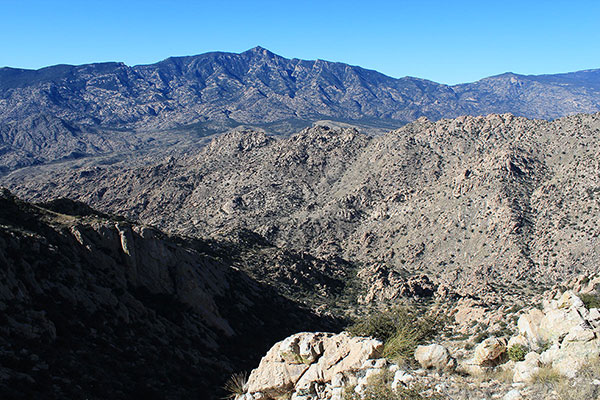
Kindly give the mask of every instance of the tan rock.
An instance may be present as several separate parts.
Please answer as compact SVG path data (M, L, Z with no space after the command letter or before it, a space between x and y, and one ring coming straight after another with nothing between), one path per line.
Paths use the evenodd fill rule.
M513 379L514 382L523 382L528 383L533 382L537 374L539 373L541 364L540 359L540 354L533 352L529 352L526 356L524 361L518 362L515 363Z
M565 342L588 342L594 339L596 336L593 330L589 328L585 327L581 325L577 325L571 329L564 339Z
M509 350L512 346L516 345L520 345L525 347L529 347L529 342L526 337L520 334L519 335L511 337L508 342L507 347Z
M544 316L544 313L540 310L535 308L530 310L526 313L520 316L517 324L519 333L521 336L527 339L527 345L533 348L537 348L538 344L540 340L538 330L539 330L540 322Z
M323 339L329 335L322 333L314 333L304 332L288 337L281 343L280 350L280 354L283 360L288 363L297 363L312 364L323 352Z
M383 346L382 342L373 338L352 337L346 333L336 335L328 333L299 333L289 337L273 346L263 358L258 366L250 375L248 382L248 392L252 394L258 392L262 393L268 398L276 398L286 394L293 393L293 398L297 399L312 398L324 390L333 390L331 383L335 380L337 384L353 381L352 375L357 371L363 369L376 371L380 369L374 367L386 367L388 362L384 359L379 359ZM337 389L336 395L342 393Z
M487 339L486 339L476 347L473 359L473 363L476 365L488 367L497 365L501 363L501 357L506 351L506 342L498 338L492 337Z
M423 368L427 369L432 368L439 370L450 370L456 368L456 362L445 347L438 344L432 344L425 346L418 346L415 352L415 358Z

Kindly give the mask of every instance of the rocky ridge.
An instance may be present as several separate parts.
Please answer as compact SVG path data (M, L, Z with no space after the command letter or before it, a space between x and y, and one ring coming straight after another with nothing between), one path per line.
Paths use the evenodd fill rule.
M346 264L345 270L354 266L365 285L361 301L395 301L405 293L429 296L438 290L480 297L483 292L490 298L501 292L530 292L577 274L593 270L599 261L598 236L600 132L600 114L571 116L551 122L521 118L506 114L432 121L423 118L398 130L374 138L351 128L315 126L283 140L256 131L240 128L214 139L210 144L186 158L174 158L149 166L116 165L26 174L14 173L2 179L2 183L23 197L39 201L66 196L170 231L191 236L219 238L243 227L279 247Z

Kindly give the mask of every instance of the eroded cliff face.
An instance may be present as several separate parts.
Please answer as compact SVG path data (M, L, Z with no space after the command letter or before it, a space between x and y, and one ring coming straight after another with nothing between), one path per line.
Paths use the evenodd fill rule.
M64 200L38 205L22 202L4 190L0 195L0 303L2 323L0 329L0 391L8 398L42 397L47 398L209 398L218 396L222 382L234 371L247 368L275 341L308 325L333 327L332 319L320 318L253 279L220 250L224 244L203 242L165 235L158 230L99 213L80 203Z

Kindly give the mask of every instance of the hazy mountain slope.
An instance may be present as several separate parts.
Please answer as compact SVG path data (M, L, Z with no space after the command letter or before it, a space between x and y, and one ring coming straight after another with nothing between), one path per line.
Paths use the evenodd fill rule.
M258 132L235 130L214 140L195 156L146 167L109 166L28 176L16 173L2 182L27 198L40 199L65 196L83 200L102 209L116 211L174 232L213 237L241 227L256 231L278 246L323 257L340 257L363 266L367 271L381 264L405 277L425 273L435 280L474 293L483 285L523 287L551 282L571 274L597 268L600 257L598 236L600 132L600 114L573 116L550 122L500 115L465 117L435 122L420 120L383 136L370 137L351 129L313 127L289 138L277 140Z
M215 52L195 56L170 58L155 64L130 67L120 63L103 63L78 66L59 65L36 70L0 68L0 168L7 170L38 163L45 163L71 156L77 157L115 152L134 151L150 146L166 147L169 143L149 140L173 134L174 130L192 137L222 131L241 124L263 127L274 133L291 133L322 119L351 122L367 127L392 129L423 116L433 119L504 112L530 117L550 119L581 112L595 112L600 109L599 72L595 70L556 75L530 76L506 74L463 85L449 86L411 77L397 79L355 66L319 60L311 61L284 58L258 47L239 54ZM149 138L141 132L151 132L155 137Z
M270 265L277 265L279 275L287 275L300 288L294 295L302 297L303 285L320 288L323 299L340 284L328 274L336 269L324 261L278 250L244 235L244 242L200 242L166 235L156 230L95 212L85 205L62 199L39 206L22 202L3 190L0 194L0 363L0 390L5 398L87 398L91 399L158 398L164 399L197 398L219 398L221 386L233 371L249 369L273 342L301 329L333 329L332 318L317 317L306 309L280 295L271 288L252 279L244 270L263 270L262 281L270 281ZM313 269L310 277L304 277L303 268Z
M570 73L551 75L521 75L508 73L483 79L477 82L453 86L454 91L460 99L460 103L467 109L469 115L479 115L491 113L510 113L531 118L550 119L578 113L590 113L597 112L600 108L600 70L589 70Z

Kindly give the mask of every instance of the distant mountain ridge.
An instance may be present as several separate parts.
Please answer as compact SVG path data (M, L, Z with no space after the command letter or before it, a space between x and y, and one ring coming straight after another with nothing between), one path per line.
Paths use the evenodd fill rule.
M340 63L317 60L286 59L259 46L239 54L216 52L184 57L172 57L154 64L133 66L112 62L76 66L60 65L34 70L0 68L0 168L6 171L24 166L69 158L123 151L135 151L151 142L153 146L164 145L153 140L176 130L195 137L220 132L241 124L264 128L273 133L292 133L319 120L326 119L382 129L395 128L423 116L433 120L460 116L507 112L531 118L551 119L575 113L590 113L600 110L600 69L553 75L528 76L509 73L483 79L477 82L450 86L412 77L393 78L375 71ZM158 131L151 139L140 134Z

